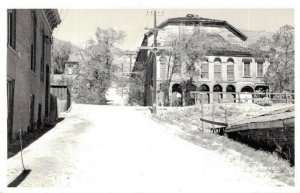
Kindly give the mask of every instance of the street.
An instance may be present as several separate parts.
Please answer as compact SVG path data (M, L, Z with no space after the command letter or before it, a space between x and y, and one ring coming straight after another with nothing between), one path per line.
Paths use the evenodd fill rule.
M25 167L32 172L18 185L22 187L95 187L100 191L123 192L196 192L200 189L223 188L266 188L287 185L279 181L250 172L246 172L238 165L234 165L224 156L186 141L178 137L165 126L152 120L147 109L137 111L135 107L87 105L73 104L71 112L67 114L65 119L59 123L51 130L24 150L23 154ZM14 180L23 170L19 153L8 160L8 183Z

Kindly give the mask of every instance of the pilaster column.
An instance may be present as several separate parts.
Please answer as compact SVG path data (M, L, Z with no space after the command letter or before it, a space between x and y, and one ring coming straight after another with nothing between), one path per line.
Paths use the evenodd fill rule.
M182 106L186 106L186 89L182 89Z

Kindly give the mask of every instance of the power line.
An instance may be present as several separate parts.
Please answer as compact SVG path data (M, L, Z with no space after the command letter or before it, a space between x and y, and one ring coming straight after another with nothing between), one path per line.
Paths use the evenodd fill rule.
M139 38L139 34L140 34L145 25L146 22L148 26L149 22L150 22L150 18L146 19L148 20L144 19L142 23L143 24L141 24L137 34L136 37L135 43L136 42L137 42Z

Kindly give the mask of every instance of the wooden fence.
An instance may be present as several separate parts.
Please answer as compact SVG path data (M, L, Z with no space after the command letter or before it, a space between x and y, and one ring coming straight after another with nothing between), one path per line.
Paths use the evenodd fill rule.
M52 94L57 97L57 112L59 117L62 112L66 112L69 108L71 104L71 95L69 90L67 86L63 85L51 85L51 89L50 90L51 94Z
M295 96L294 93L277 93L259 92L261 93L256 92L252 93L238 92L209 92L195 91L191 91L191 95L194 99L195 104L203 102L204 103L208 103L215 102L220 103L224 102L231 103L240 103L255 102L256 99L261 98L267 97L268 98L274 103L294 103Z

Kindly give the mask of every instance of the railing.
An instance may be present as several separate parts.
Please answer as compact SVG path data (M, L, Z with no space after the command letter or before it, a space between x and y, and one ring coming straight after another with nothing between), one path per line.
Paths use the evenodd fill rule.
M295 98L295 94L293 93L279 93L259 92L250 93L246 92L215 92L195 91L191 91L191 97L193 97L195 101L195 105L198 102L204 101L205 103L209 103L213 102L211 100L214 102L220 103L224 102L231 103L240 103L255 102L256 99L261 98L267 97L268 98L274 103L293 103Z
M222 117L216 117L215 114L215 106L213 103L212 107L212 111L211 120L207 119L204 118L204 110L203 103L201 103L201 119L200 117L201 125L198 127L201 127L202 133L204 130L204 123L212 124L210 130L214 133L216 132L222 135L224 134L225 130L228 126L228 120L227 109L224 110L224 116ZM225 122L215 121L215 118L219 118L217 119L223 118ZM217 126L219 127L214 127Z

